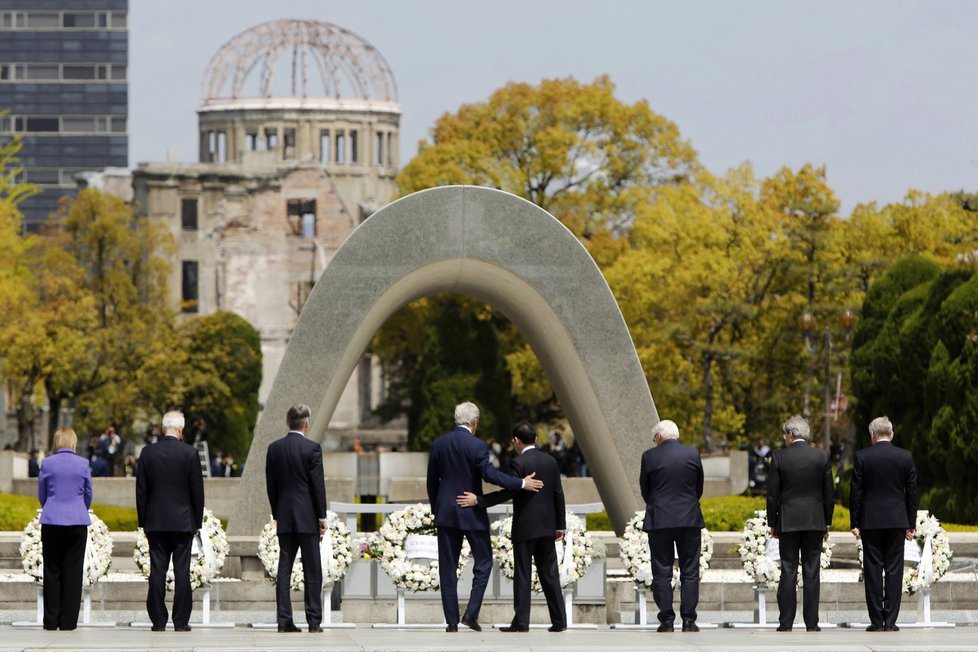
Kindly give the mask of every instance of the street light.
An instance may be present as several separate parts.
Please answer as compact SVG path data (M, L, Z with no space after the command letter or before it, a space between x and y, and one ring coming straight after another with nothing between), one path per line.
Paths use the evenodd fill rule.
M827 325L823 333L821 346L824 357L824 399L823 432L825 449L829 452L831 445L831 423L830 418L834 412L838 414L839 408L838 401L841 401L841 371L838 376L837 391L837 409L832 411L831 378L831 355L833 348L832 336ZM815 355L818 351L818 345L812 337L816 326L816 317L811 311L805 311L799 319L799 326L803 332L806 348L812 356L809 368L809 379L805 388L803 408L803 414L807 419L810 415L809 402L810 387L814 379L815 369ZM847 308L842 311L839 316L839 322L844 330L846 344L849 342L856 317L853 311Z

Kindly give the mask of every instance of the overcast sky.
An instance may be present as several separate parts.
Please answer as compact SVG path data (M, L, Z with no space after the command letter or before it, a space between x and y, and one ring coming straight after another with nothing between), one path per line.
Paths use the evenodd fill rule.
M508 82L572 76L585 82L605 73L617 84L617 96L628 103L647 98L653 110L674 121L708 168L717 173L749 160L761 177L784 165L823 164L847 214L858 202L899 202L910 187L929 192L978 188L978 85L973 77L978 60L978 3L959 0L790 1L730 0L695 1L499 0L472 2L462 0L130 0L130 163L164 160L172 147L181 161L196 160L201 78L212 55L233 36L262 22L288 17L328 21L357 33L379 49L395 73L401 109L401 160L409 160L437 117L467 102L480 101Z

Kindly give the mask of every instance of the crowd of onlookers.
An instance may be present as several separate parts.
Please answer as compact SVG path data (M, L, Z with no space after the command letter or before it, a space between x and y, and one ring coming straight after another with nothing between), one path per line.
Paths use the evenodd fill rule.
M749 490L751 494L763 494L766 490L767 477L774 451L765 437L761 437L753 447L748 450L749 470ZM837 485L841 480L847 460L847 449L846 442L841 439L834 439L829 451L829 457L834 473L834 480ZM825 449L824 441L813 441L810 445L816 448Z

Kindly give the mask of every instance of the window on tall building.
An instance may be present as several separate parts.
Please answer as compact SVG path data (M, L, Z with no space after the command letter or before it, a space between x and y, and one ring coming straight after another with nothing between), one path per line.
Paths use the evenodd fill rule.
M383 132L378 132L376 135L376 157L375 159L376 165L383 165L384 161L383 152L384 154L384 136Z
M316 236L316 204L315 200L287 200L287 216L291 235L302 236L308 238L312 238Z
M184 230L198 230L198 198L181 198L181 225Z
M335 161L337 164L341 164L345 163L345 134L342 132L338 132L335 137Z
M90 28L96 26L96 15L92 13L78 12L65 12L63 15L63 26L67 28Z
M257 132L247 132L245 136L245 145L246 151L257 151L258 147L258 136Z
M358 131L354 130L350 132L350 163L354 164L358 163L359 159L358 150Z
M264 130L266 146L266 150L270 151L274 151L277 147L278 143L278 132L276 128L267 128Z
M96 78L96 70L97 66L89 64L87 65L73 65L65 64L63 67L63 80L91 80Z
M393 166L397 164L394 157L393 142L393 132L387 132L387 166Z
M59 125L59 119L56 117L28 117L26 120L26 131L31 132L58 132L60 128Z
M186 313L197 313L199 309L199 297L198 262L194 260L184 260L182 263L182 311Z
M294 128L286 128L283 132L283 159L291 159L295 157L296 136Z
M321 163L326 164L330 163L330 134L329 130L320 130L320 157L319 159Z

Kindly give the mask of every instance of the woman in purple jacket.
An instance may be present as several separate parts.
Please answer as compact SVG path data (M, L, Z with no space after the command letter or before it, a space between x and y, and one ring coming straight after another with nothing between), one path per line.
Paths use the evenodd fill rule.
M76 629L81 599L83 566L87 537L87 529L91 522L87 511L92 501L92 483L88 461L75 453L78 435L70 428L62 427L55 432L53 444L54 452L43 461L39 475L38 496L43 509L40 518L43 561L44 565L43 578L44 609L43 626L46 630L72 630Z

